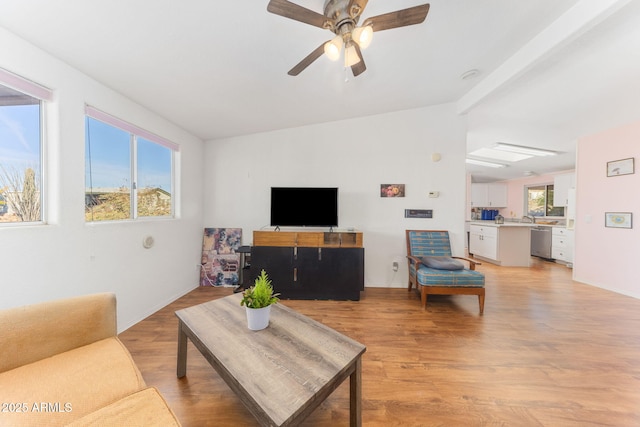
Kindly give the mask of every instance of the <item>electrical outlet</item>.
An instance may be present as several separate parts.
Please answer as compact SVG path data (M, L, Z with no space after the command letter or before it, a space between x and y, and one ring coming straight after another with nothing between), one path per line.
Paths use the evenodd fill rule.
M398 271L398 262L396 261L395 260L392 264L393 271Z

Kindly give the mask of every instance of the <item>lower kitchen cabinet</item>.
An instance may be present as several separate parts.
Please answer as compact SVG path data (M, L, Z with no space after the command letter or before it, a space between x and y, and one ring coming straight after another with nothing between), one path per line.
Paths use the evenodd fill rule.
M574 263L573 262L574 231L563 227L553 227L552 232L552 258L563 263L570 264Z
M470 225L470 235L469 252L475 256L479 256L494 260L498 260L498 246L497 242L498 228L496 227L482 226Z
M498 225L483 225L471 224L469 229L470 233L469 248L469 254L477 258L502 266L523 266L528 267L530 264L530 227L526 226Z
M269 246L254 246L251 251L251 278L257 277L262 269L266 271L270 278L275 291L281 293L280 297L284 299L315 299L360 300L360 291L364 290L364 248L292 247Z

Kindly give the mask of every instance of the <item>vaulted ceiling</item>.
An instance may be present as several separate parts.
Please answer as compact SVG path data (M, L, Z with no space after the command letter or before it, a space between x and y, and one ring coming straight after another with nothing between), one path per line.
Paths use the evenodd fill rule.
M541 173L574 168L576 138L640 118L640 52L640 2L627 0L454 0L433 0L425 23L376 33L364 56L368 70L356 79L340 64L321 57L295 78L286 72L333 34L329 32L266 12L268 0L236 1L180 0L112 0L104 2L81 0L2 0L1 26L203 139L209 140L446 103L456 103L459 113L468 115L468 152L502 142L553 149L563 153L553 158L523 160L500 170L469 166L476 182L521 177L524 171ZM362 16L373 16L421 4L421 0L370 0ZM324 0L294 0L298 4L322 14ZM464 73L477 69L476 77L462 79Z

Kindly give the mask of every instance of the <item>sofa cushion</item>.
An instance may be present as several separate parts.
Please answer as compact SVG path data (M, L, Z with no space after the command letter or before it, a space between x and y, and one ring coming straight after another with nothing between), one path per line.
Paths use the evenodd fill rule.
M20 403L26 411L20 413L16 412L2 413L1 425L22 426L58 426L65 425L83 416L145 387L144 381L130 354L117 337L112 337L87 345L4 372L0 374L0 402Z
M466 269L462 270L442 270L430 268L423 265L421 265L417 272L417 281L419 285L426 286L441 286L464 287L484 287L485 281L484 274L474 270L470 270ZM413 270L415 273L415 268Z
M116 302L115 295L111 293L104 293L64 299L8 309L0 311L0 324L2 331L0 342L3 354L0 358L0 373L27 364L116 335Z
M81 418L70 424L68 427L162 427L181 426L173 413L169 408L157 389L153 388L146 388L146 389L136 392Z
M420 259L424 265L430 268L445 270L460 270L464 269L464 265L461 261L445 256L425 256Z

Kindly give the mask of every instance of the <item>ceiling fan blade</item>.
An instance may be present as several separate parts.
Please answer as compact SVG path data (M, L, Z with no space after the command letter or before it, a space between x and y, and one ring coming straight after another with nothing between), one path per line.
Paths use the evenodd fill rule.
M365 70L366 72L366 66L360 49L357 43L353 43L354 46L357 54L359 56L360 60L359 62L351 66L351 67L354 77L356 77L363 73Z
M430 6L428 3L423 5L417 6L369 18L366 19L365 24L372 23L372 27L374 32L395 28L418 24L423 22L426 18Z
M357 16L361 16L366 6L367 6L368 0L350 0L347 10L348 11L350 12L352 10L353 6L358 6L360 10L359 11L359 15Z
M296 76L299 74L318 58L324 54L324 46L325 42L313 51L289 71L288 74L292 76Z
M317 27L324 28L324 24L328 19L323 15L286 0L270 0L267 10L272 13Z

